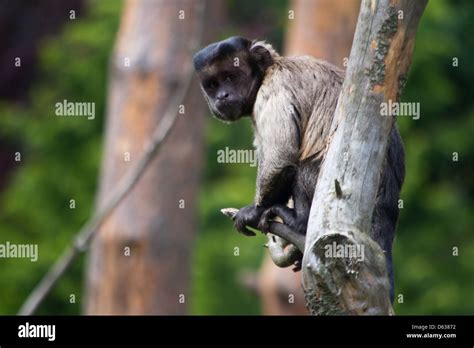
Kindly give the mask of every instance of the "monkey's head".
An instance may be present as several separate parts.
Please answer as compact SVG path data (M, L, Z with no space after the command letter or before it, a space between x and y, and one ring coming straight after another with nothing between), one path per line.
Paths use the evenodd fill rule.
M254 103L266 70L271 66L278 55L271 46L263 42L255 42L239 37L231 37L225 40L207 46L194 55L194 65L200 79L203 92L212 113L217 118L224 121L233 121L252 113Z

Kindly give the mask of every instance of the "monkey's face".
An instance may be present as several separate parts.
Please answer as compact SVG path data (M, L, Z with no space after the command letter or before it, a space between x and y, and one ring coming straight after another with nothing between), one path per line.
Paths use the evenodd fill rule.
M253 76L250 68L242 63L238 68L225 61L220 62L212 65L199 74L202 80L201 85L211 111L214 116L219 119L225 121L234 121L245 115L251 114L256 94L255 88L258 84Z
M266 69L272 62L269 52L259 47L253 50L251 41L240 37L232 37L225 40L209 45L198 52L194 57L195 68L201 80L201 86L211 111L216 118L225 121L235 121L241 117L252 113L254 103Z

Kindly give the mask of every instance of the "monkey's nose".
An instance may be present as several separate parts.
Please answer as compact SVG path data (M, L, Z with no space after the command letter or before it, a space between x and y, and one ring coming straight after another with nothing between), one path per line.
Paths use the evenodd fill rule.
M229 97L229 93L225 92L219 92L217 96L218 101L219 100L223 100L228 98Z

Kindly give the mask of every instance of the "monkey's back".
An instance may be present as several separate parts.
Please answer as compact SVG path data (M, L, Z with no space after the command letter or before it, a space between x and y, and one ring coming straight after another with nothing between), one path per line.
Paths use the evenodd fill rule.
M266 103L276 98L284 100L288 103L285 116L297 125L298 134L294 134L299 143L298 156L295 162L297 168L292 190L297 210L309 212L318 178L320 167L325 156L331 137L334 114L344 77L344 71L324 61L308 56L297 57L279 57L266 73L255 104L255 108L260 111L264 108ZM394 126L390 135L389 144L378 193L373 225L372 236L385 251L390 250L398 213L397 205L400 190L404 177L404 153L403 144L398 129ZM382 208L386 211L391 209L392 224L390 228L382 224L377 216L381 214Z
M265 138L271 131L280 130L288 145L288 152L294 154L293 162L296 168L293 193L297 205L303 204L302 209L308 211L317 181L320 165L328 145L334 113L345 73L340 69L324 61L308 56L284 57L279 56L275 61L273 65L267 69L254 106L256 144L267 142ZM269 110L273 112L271 116L267 114Z
M256 102L255 107L266 102L277 93L281 94L280 97L288 101L288 117L293 117L291 108L294 108L299 136L299 162L315 157L320 158L325 150L338 98L342 85L344 74L342 70L326 62L310 56L297 56L295 57L279 57L267 71Z

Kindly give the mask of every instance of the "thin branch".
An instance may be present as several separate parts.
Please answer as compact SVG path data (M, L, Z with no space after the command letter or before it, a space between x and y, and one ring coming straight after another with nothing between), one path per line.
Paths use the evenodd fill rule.
M150 163L154 158L163 142L165 141L173 126L177 117L177 110L179 106L185 99L190 89L193 73L193 69L190 63L185 70L186 79L181 83L158 125L155 129L150 139L144 148L144 152L139 160L137 165L128 171L123 178L121 178L116 188L108 197L103 207L90 218L79 231L76 235L73 242L63 253L39 283L30 294L19 310L18 315L32 315L41 304L80 253L86 250L98 230L106 219L134 187L141 177ZM190 47L191 51L196 50L199 46L203 36L204 28L204 17L206 5L206 1L202 1L198 9L199 19L199 30L196 31L196 37L190 41Z

